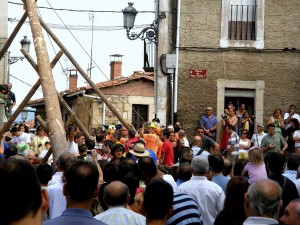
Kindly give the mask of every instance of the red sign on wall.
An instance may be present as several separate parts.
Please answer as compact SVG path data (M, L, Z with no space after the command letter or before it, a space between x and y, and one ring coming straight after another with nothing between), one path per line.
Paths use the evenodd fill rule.
M201 78L203 79L207 77L206 74L206 70L196 70L190 69L189 72L190 75L188 76L191 78Z

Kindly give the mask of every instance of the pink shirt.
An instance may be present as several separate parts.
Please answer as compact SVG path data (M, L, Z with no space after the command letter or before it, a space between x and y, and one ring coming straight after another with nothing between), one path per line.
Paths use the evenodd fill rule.
M252 162L248 162L244 168L244 170L248 172L248 176L249 178L248 180L250 184L254 183L255 181L263 179L267 179L268 178L267 175L266 168L264 163L257 165L253 164Z

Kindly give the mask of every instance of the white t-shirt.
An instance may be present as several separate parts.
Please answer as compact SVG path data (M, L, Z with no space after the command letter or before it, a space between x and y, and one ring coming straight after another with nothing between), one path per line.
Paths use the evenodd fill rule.
M252 142L254 147L259 147L261 146L261 142L263 138L267 135L266 133L262 132L261 134L255 133L252 135L251 142Z
M68 142L68 152L75 155L78 154L79 154L78 145L78 144L73 141L72 142Z
M37 156L40 158L44 158L48 151L49 150L46 149L42 150L40 154ZM53 163L53 155L52 153L48 159L47 163L48 163L50 166L52 161Z
M292 118L296 118L300 123L300 118L299 114L295 113L295 114L290 117ZM285 120L289 117L289 113L285 113L284 116L284 120Z
M296 130L294 133L293 137L300 138L300 130ZM300 147L300 141L295 141L295 147Z
M13 136L11 140L11 143L15 144L14 143L22 142L22 141L28 144L31 143L31 136L28 134L24 132L23 133L23 134L19 136Z

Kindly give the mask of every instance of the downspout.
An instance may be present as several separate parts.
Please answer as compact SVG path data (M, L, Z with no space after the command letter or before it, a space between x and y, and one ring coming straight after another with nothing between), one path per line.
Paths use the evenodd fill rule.
M102 102L102 125L105 125L105 119L106 121L105 114L106 106L104 102Z
M177 121L177 105L178 87L178 70L179 52L179 45L180 27L180 11L181 1L179 0L177 0L177 18L176 35L176 65L174 77L174 98L173 102L174 100L173 106L174 104L174 118L175 124Z
M157 107L158 109L157 102L157 67L158 45L159 40L158 42L159 37L157 35L157 43L155 44L155 48L154 65L154 106L155 110L154 115L155 113L155 118L157 118ZM159 26L158 23L159 22L158 19L159 1L160 0L156 0L155 3L155 19L157 22L156 27L157 25L157 30Z

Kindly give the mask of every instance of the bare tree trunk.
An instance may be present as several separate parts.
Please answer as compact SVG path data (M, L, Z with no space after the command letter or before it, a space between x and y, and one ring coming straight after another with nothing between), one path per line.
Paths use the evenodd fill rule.
M40 77L45 103L47 122L49 129L49 137L51 141L52 148L54 160L55 162L61 153L67 150L67 145L65 132L59 103L56 90L49 59L45 41L40 23L35 0L26 0L27 11L30 24L33 36L34 43L37 59L38 69L38 73Z

